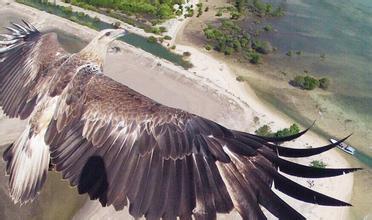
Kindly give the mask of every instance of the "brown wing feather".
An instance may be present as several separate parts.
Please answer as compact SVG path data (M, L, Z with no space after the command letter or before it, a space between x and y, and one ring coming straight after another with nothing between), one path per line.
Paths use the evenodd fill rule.
M58 42L56 33L42 34L30 25L26 24L26 26L14 25L7 40L0 41L0 105L3 109L6 115L10 117L19 117L23 119L27 118L31 113L37 103L39 97L45 93L51 78L54 75L56 67L62 64L67 58L68 53L62 49ZM2 45L6 45L6 47L1 48Z
M89 69L82 68L78 74L61 93L59 105L49 126L45 139L50 146L52 160L56 167L71 184L78 187L80 193L88 193L92 199L98 198L103 205L112 205L118 210L129 204L129 211L135 217L145 216L150 219L166 218L173 219L178 216L182 219L215 219L217 213L228 213L234 208L246 219L266 219L259 206L264 205L277 217L286 217L290 216L294 219L304 219L301 215L277 197L271 190L272 183L277 181L279 190L304 201L329 205L348 205L340 201L322 195L298 185L289 188L284 185L286 181L291 184L290 180L285 180L277 171L278 167L294 175L305 175L309 177L321 177L338 175L340 170L328 170L305 168L306 174L299 174L294 171L297 164L286 162L278 157L270 144L262 138L227 129L207 119L176 109L164 106L103 75L89 74ZM303 199L293 189L305 192ZM274 200L274 206L268 201ZM354 170L343 169L346 172Z

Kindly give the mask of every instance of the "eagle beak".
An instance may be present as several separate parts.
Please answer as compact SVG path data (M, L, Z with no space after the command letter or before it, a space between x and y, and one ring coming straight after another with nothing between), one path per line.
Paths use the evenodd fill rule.
M121 37L126 35L126 34L129 32L124 29L119 29L115 32L114 37L114 39L117 39Z

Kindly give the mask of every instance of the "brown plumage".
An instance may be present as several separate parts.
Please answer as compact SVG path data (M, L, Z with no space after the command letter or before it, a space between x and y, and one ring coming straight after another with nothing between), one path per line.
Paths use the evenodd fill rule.
M260 208L260 204L280 219L305 219L302 215L281 200L271 189L273 182L277 189L293 197L306 202L334 206L346 206L350 204L326 196L299 185L280 174L278 170L296 176L315 178L341 175L358 169L319 169L296 164L278 157L282 155L289 157L302 157L314 155L333 148L336 144L313 149L294 149L277 146L273 142L293 140L306 132L283 138L267 138L228 129L212 121L184 111L162 105L105 76L102 72L103 60L108 44L122 33L117 30L105 30L78 54L69 54L59 47L55 34L42 34L26 22L24 26L14 25L10 35L2 35L8 38L0 43L6 47L0 48L0 105L9 117L29 118L29 124L24 134L4 152L4 158L7 163L7 172L10 176L10 192L14 201L23 203L33 199L42 187L49 165L49 155L54 166L72 186L77 186L79 193L88 193L91 199L98 199L103 206L113 205L117 211L128 205L130 214L135 217L144 216L149 219L174 219L178 217L182 219L215 219L217 213L227 213L234 209L245 219L267 219Z

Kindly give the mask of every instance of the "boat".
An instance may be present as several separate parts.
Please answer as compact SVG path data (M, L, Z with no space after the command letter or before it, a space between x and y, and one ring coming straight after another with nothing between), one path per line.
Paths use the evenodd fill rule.
M355 151L355 147L354 149L352 146L345 144L347 143L342 142L336 146L338 147L338 148L349 154L354 155ZM335 143L339 141L334 139L330 139L328 140L332 143Z

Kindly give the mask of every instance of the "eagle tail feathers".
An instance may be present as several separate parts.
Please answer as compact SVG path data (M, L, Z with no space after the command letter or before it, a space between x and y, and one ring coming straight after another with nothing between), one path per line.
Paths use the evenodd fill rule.
M6 167L6 174L9 175L9 187L10 195L14 203L18 203L23 204L33 200L38 194L46 180L47 172L48 172L50 159L49 152L49 147L44 142L43 133L34 135L30 132L30 126L28 126L19 139L7 148L3 155L3 158L7 164Z

